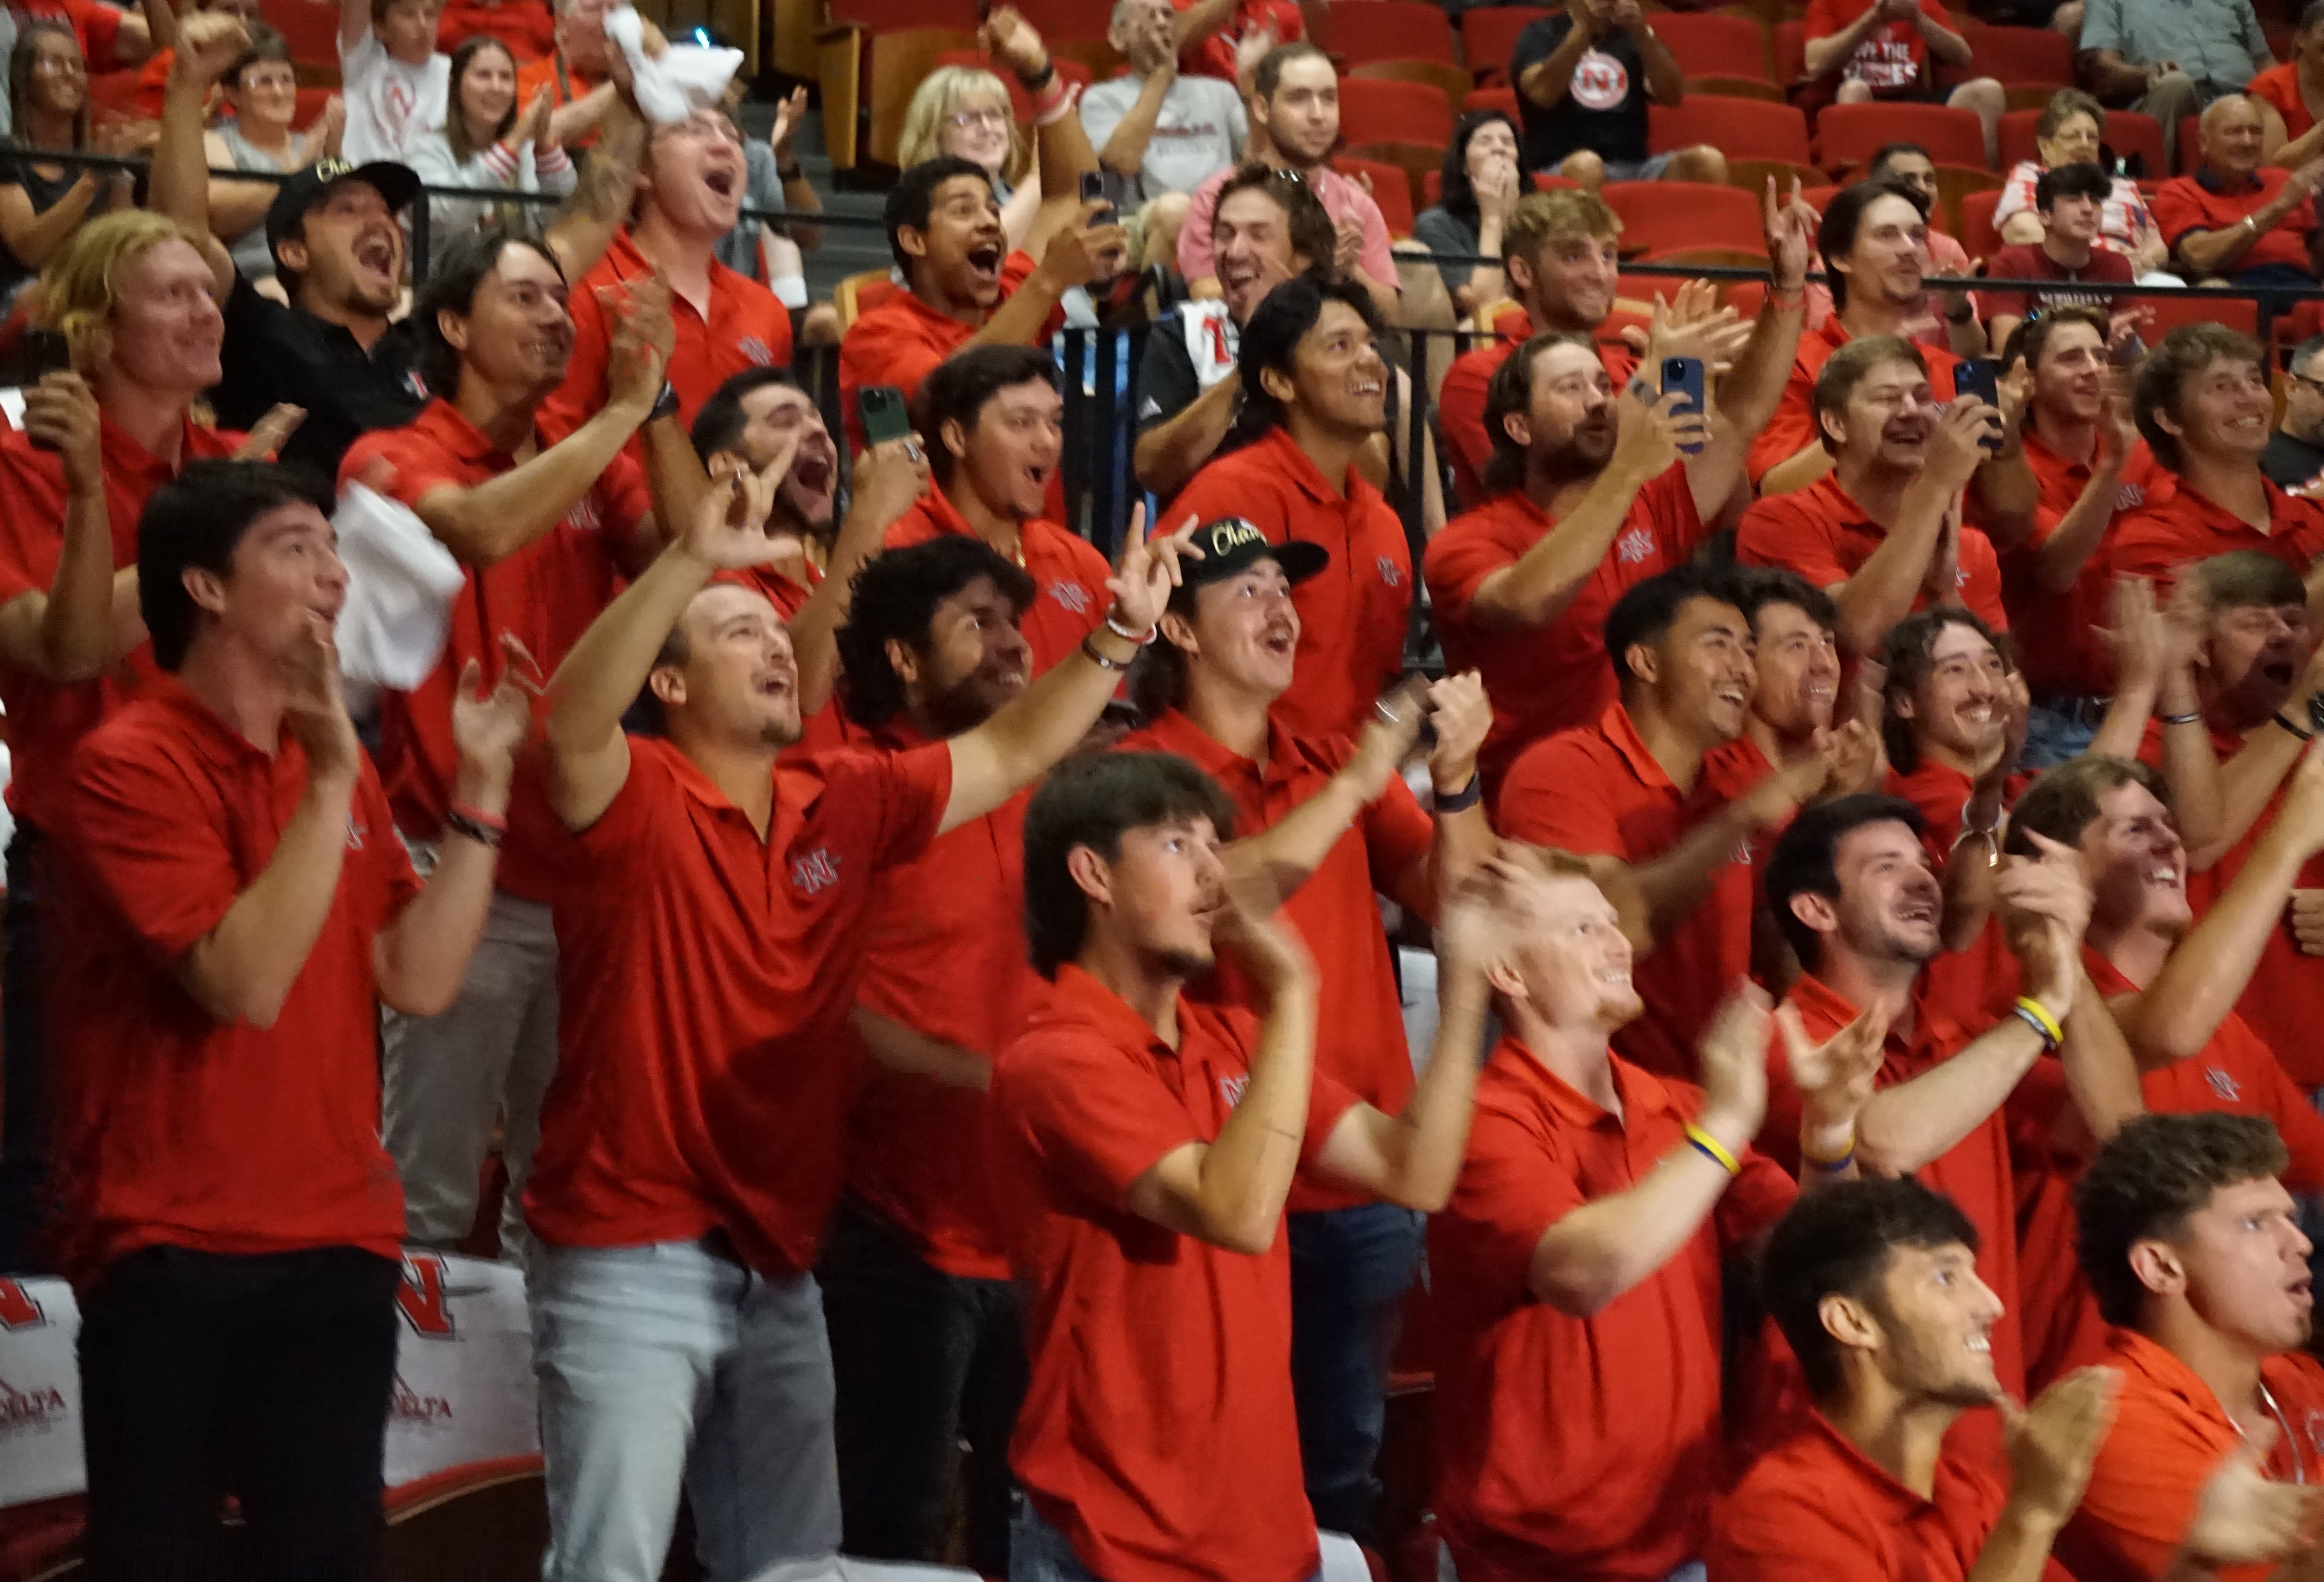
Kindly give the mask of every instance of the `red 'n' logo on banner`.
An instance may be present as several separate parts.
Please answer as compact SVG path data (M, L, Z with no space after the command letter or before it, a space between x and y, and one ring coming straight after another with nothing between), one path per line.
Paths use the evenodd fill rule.
M402 1262L402 1277L398 1289L398 1304L403 1317L418 1335L436 1338L453 1338L456 1330L446 1300L444 1262L438 1256L406 1254Z
M0 1329L14 1331L44 1327L49 1321L44 1310L18 1281L0 1279Z

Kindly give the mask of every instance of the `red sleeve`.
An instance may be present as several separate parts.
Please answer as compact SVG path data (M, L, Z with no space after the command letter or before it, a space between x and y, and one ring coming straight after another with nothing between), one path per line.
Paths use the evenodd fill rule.
M374 458L383 458L394 469L383 495L416 510L418 502L429 492L443 486L466 489L470 485L451 471L451 458L438 447L417 440L404 430L387 430L365 434L351 446L340 467L341 487L356 478Z
M2030 278L2034 267L2030 261L2031 249L2021 245L2012 245L1999 250L1988 260L1987 273L1996 279ZM1978 301L1986 318L2006 317L2024 318L2028 310L2028 294L2023 291L1992 291L1978 293Z
M878 784L873 788L880 820L874 862L882 868L900 865L919 856L937 834L951 794L954 781L950 745L939 742L898 753L870 755L878 771Z
M1255 492L1231 454L1207 464L1197 472L1170 506L1170 516L1181 523L1190 514L1205 523L1225 516L1241 516L1259 527L1273 541L1281 541L1286 531L1279 504L1271 493Z
M1810 0L1804 17L1804 39L1820 40L1840 32L1845 27L1849 19L1840 14L1840 6L1834 0Z
M109 69L117 62L117 42L124 13L112 5L82 0L72 6L75 29L80 33L88 69L94 71Z
M1747 468L1755 488L1768 471L1803 450L1819 438L1812 415L1812 376L1803 373L1796 361L1775 412L1752 443L1748 453Z
M2289 1158L2282 1178L2289 1190L2309 1194L2324 1191L2324 1119L2289 1078L2274 1057L2262 1046L2266 1057L2262 1077L2266 1090L2261 1096L2264 1108L2271 1115L2287 1148Z
M1499 363L1492 355L1496 348L1489 345L1464 353L1449 366L1438 396L1439 423L1445 443L1471 476L1480 479L1492 451L1485 423L1485 404L1491 374Z
M872 385L894 385L909 397L944 357L901 315L876 309L860 317L844 338L840 354L842 377L846 388L856 390Z
M1352 1089L1320 1069L1311 1074L1307 1118L1302 1140L1300 1161L1301 1171L1322 1179L1333 1186L1361 1185L1345 1182L1318 1166L1333 1129L1352 1107L1364 1101Z
M2148 208L2166 244L2174 248L2187 233L2205 228L2205 212L2200 200L2200 194L2191 177L2181 176L2162 183Z
M1697 507L1692 486L1683 462L1676 462L1641 490L1633 504L1631 516L1643 516L1656 531L1658 539L1691 550L1710 536Z
M1374 890L1394 896L1407 890L1406 878L1428 856L1434 844L1434 819L1420 807L1414 793L1400 774L1390 778L1385 793L1370 805L1363 815L1362 828Z
M1101 1039L1063 1029L1028 1036L1009 1052L1006 1088L1017 1129L1030 1139L1037 1155L1080 1192L1107 1205L1120 1206L1133 1182L1177 1148L1203 1141L1194 1133L1184 1107L1156 1076L1124 1060L1119 1051Z
M1774 1159L1748 1148L1738 1158L1739 1171L1720 1198L1714 1214L1721 1245L1730 1251L1742 1249L1774 1226L1797 1199L1799 1188L1792 1176Z
M1439 623L1468 624L1471 602L1481 583L1496 572L1515 563L1518 556L1497 540L1487 520L1473 513L1452 521L1424 549L1424 575Z
M569 293L567 304L575 330L567 379L542 404L538 422L543 440L552 443L570 434L604 404L611 332L604 307L596 293L600 288L619 292L622 285L609 273L599 278L595 271Z
M2144 578L2153 582L2159 599L2174 587L2177 569L2195 557L2189 552L2170 517L2158 508L2137 512L2116 523L2107 550L2113 573L2119 578Z
M1509 838L1554 847L1585 855L1603 854L1629 859L1615 809L1605 797L1588 794L1588 788L1600 778L1583 750L1582 732L1555 735L1527 748L1512 765L1500 789L1495 819L1499 833Z
M680 793L668 759L677 751L659 739L632 735L628 738L630 762L628 772L611 803L594 823L571 837L592 867L618 872L616 865L639 859L663 834L686 827L686 819L671 815Z
M52 495L20 471L28 464L10 449L0 448L0 606L30 592L46 593L52 578L39 578L32 568L61 557L62 513L51 504ZM47 541L39 554L28 540L36 536Z
M1776 495L1762 499L1747 509L1737 530L1736 556L1740 564L1788 568L1821 589L1847 581L1849 574L1832 551L1828 533L1819 531L1821 524L1792 495Z
M641 531L654 514L654 502L644 468L626 448L616 455L594 487L602 509L605 532L618 551L615 563L622 563L622 555L640 549ZM669 524L672 533L681 524Z
M1895 1582L1891 1550L1878 1528L1857 1519L1859 1508L1821 1487L1804 1486L1772 1476L1778 1467L1763 1464L1745 1478L1714 1510L1711 1535L1704 1554L1708 1582L1797 1582L1803 1577L1849 1578L1874 1582Z
M1996 632L2006 632L2009 624L2002 594L2002 585L1997 559L1988 538L1978 529L1964 527L1960 534L1960 557L1961 595L1964 603Z
M1480 1106L1474 1115L1462 1167L1452 1198L1437 1217L1448 1248L1456 1249L1467 1280L1493 1288L1515 1302L1529 1296L1532 1257L1545 1230L1587 1201L1575 1164L1555 1134L1522 1123L1494 1106Z
M113 733L80 754L66 837L107 904L161 965L173 964L221 922L239 895L241 882L226 837L206 805L208 799L172 755L145 738Z

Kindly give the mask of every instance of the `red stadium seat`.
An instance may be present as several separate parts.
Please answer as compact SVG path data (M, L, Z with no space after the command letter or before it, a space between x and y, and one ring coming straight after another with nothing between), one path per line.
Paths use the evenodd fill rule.
M330 88L301 88L297 89L293 122L294 128L303 130L312 125L324 111L329 99L341 90Z
M1972 259L1981 258L1989 259L2003 245L1993 217L2002 193L1998 189L1965 194L1960 201L1960 233L1958 238Z
M1416 216L1406 171L1394 163L1342 153L1331 160L1332 168L1352 179L1363 174L1370 178L1371 194L1392 238L1399 238L1411 236Z
M1711 95L1690 95L1678 106L1650 106L1649 147L1656 153L1706 143L1718 147L1732 161L1775 161L1805 166L1811 162L1806 122L1802 111L1786 104Z
M1767 35L1757 20L1727 13L1673 11L1655 14L1653 32L1669 49L1687 79L1733 78L1774 81Z
M974 32L979 24L977 0L827 0L828 19L831 25L859 28L872 32L921 29L941 29Z
M2142 336L2151 346L2173 328L2190 324L2218 323L2246 335L2256 337L2258 330L2257 304L2252 298L2209 292L2181 297L2141 297L2135 301L2151 311L2150 322Z
M2200 116L2187 116L2180 120L2177 134L2177 173L2190 173L2201 168Z
M1530 6L1472 8L1461 14L1460 26L1465 62L1480 83L1504 81L1517 36L1534 21L1553 14L1548 8Z
M1777 23L1771 36L1774 79L1780 85L1789 88L1803 81L1805 77L1804 51L1804 23L1797 20L1787 20Z
M1691 182L1636 181L1607 183L1599 195L1622 221L1622 252L1627 254L1684 248L1736 248L1765 255L1759 198L1737 187Z
M1340 81L1342 134L1351 143L1389 142L1429 145L1441 149L1451 140L1453 120L1451 106L1441 90L1421 84L1350 77ZM1379 0L1360 0L1364 4L1382 3Z
M1421 60L1458 66L1451 27L1443 8L1430 0L1365 0L1327 11L1321 43L1346 65L1387 60Z
M1522 119L1518 93L1513 87L1477 88L1465 96L1462 107L1464 112L1483 109L1498 109L1516 119Z
M2165 165L2161 125L2154 117L2135 111L2108 110L2103 130L2104 143L2119 158L2127 161L2135 155L2143 156L2145 179L2159 182L2172 174ZM2191 154L2195 146L2192 143L2182 144Z
M1820 114L1817 128L1818 163L1834 174L1859 170L1881 146L1893 142L1912 142L1926 149L1934 163L1988 168L1981 124L1974 112L1940 105L1881 103L1830 106Z
M283 35L294 61L303 64L336 67L338 63L337 39L338 7L309 0L270 0L261 7L261 17Z
M1842 189L1835 185L1808 186L1803 185L1801 193L1802 200L1820 214L1828 207L1831 201Z
M1107 35L1111 6L1090 4L1087 0L1014 0L1018 9L1049 44L1102 42Z
M2020 162L2039 158L2035 130L2041 113L2037 110L2006 111L1998 124L1999 163L2005 173Z
M1021 125L1029 125L1036 115L1031 102L1011 71L997 68L990 58L973 50L955 50L940 52L934 60L936 67L961 66L991 72L1001 79L1008 89L1014 118ZM1089 66L1076 60L1061 55L1052 58L1058 75L1067 83L1087 88L1093 77Z
M2043 86L2065 88L2075 85L2073 44L2065 35L2045 28L1987 25L1978 27L1971 40L1974 72L1991 77L2008 86Z

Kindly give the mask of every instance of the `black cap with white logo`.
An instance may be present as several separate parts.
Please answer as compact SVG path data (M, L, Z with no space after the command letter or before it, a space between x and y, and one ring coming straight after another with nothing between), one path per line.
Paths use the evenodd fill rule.
M421 184L419 175L404 164L382 160L357 166L343 159L324 159L294 173L281 183L265 217L265 231L270 251L283 238L296 234L306 214L320 203L331 188L345 180L361 181L377 190L391 212L401 214L419 195Z
M1238 575L1263 560L1276 560L1289 583L1296 585L1321 572L1329 562L1329 552L1320 545L1298 541L1272 543L1259 528L1244 519L1229 517L1201 524L1193 535L1192 543L1204 551L1204 559L1181 560L1181 576L1185 586L1202 586Z

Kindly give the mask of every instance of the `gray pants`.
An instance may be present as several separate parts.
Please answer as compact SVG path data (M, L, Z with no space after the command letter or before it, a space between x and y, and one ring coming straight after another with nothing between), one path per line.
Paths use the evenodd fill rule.
M476 1215L481 1171L498 1118L509 1181L500 1227L503 1256L521 1263L530 1242L522 1218L521 1196L539 1137L540 1105L555 1069L558 1049L558 953L549 907L496 892L458 997L448 1010L426 1019L385 1013L383 1027L383 1141L402 1178L409 1241L432 1246L451 1247L468 1235ZM423 874L433 867L434 851L414 844L413 860Z
M841 1540L831 1365L820 1291L809 1274L771 1281L742 1267L717 1238L613 1249L538 1246L527 1270L550 1533L543 1582L657 1582L663 1573L682 1484L695 1521L697 1556L706 1582L743 1582L779 1562L835 1555Z
M2151 116L2160 123L2166 171L2148 173L2150 179L2162 180L2179 168L2176 143L2181 118L2199 114L2210 96L2183 71L2175 70L2163 74L2129 107L2137 112Z

